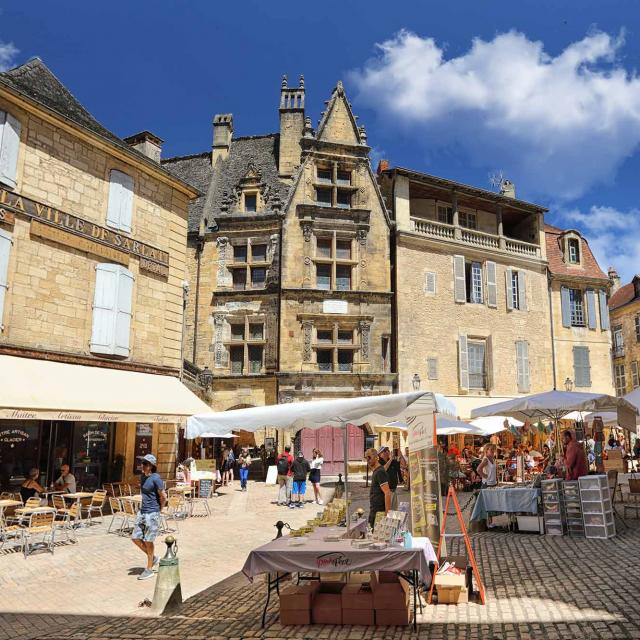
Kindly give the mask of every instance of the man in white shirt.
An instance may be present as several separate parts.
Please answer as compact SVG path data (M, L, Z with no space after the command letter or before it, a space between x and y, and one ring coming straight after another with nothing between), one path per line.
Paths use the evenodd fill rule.
M56 480L55 485L57 489L63 490L69 493L76 493L76 480L73 474L70 473L70 468L68 464L63 464L61 467L61 473L60 477Z

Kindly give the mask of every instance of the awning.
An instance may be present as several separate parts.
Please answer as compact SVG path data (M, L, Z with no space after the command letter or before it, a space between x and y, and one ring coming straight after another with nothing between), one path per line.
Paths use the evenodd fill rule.
M210 411L209 407L175 377L64 363L2 355L0 359L0 419L122 422L181 423L189 415Z

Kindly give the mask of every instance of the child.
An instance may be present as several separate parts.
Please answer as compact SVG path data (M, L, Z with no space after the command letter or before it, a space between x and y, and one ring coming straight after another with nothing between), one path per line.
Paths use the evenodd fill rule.
M302 507L304 506L303 497L306 491L306 482L307 476L310 471L310 463L305 459L302 451L298 451L296 460L292 463L291 468L293 476L293 485L290 508Z

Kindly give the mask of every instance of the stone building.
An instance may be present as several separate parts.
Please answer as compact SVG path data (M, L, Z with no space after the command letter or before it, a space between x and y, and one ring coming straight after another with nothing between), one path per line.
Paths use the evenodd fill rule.
M176 423L186 415L206 407L179 382L182 362L183 297L188 203L199 192L159 165L161 140L147 131L123 141L100 125L38 58L0 75L0 368L3 380L0 407L0 485L15 488L32 466L41 469L41 482L51 482L63 462L69 463L79 483L90 489L106 481L134 479L135 454L153 451L158 457L160 473L173 474L177 439Z
M230 113L214 116L212 150L198 155L167 159L162 166L199 187L204 195L192 203L189 216L189 294L186 329L187 357L198 370L208 368L213 372L212 407L217 410L294 401L392 392L395 381L390 362L392 321L390 222L368 159L369 149L364 128L358 126L341 83L334 89L315 131L305 110L305 88L302 76L297 87L289 87L285 77L281 85L278 133L248 137L233 137L234 122ZM308 453L316 444L324 450L328 471L344 457L331 428L300 434L298 444ZM361 428L351 427L349 459L361 460L365 436ZM261 443L268 434L257 434L255 444Z
M635 275L631 281L620 287L620 279L615 269L610 269L609 274L612 294L609 301L609 306L612 336L612 355L614 379L616 394L622 396L632 391L640 386L640 275Z
M591 392L613 393L610 358L611 338L608 304L609 280L599 266L589 246L587 239L577 230L564 230L545 224L545 230L549 276L549 296L552 314L551 334L554 352L554 377L557 388Z

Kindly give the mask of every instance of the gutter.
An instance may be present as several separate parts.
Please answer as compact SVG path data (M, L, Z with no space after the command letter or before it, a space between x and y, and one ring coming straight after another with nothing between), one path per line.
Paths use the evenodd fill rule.
M547 271L548 286L547 286L549 302L550 324L551 347L552 353L552 361L553 383L553 390L557 390L556 356L554 332L553 306L552 297L552 286L551 288L552 277L550 271Z

